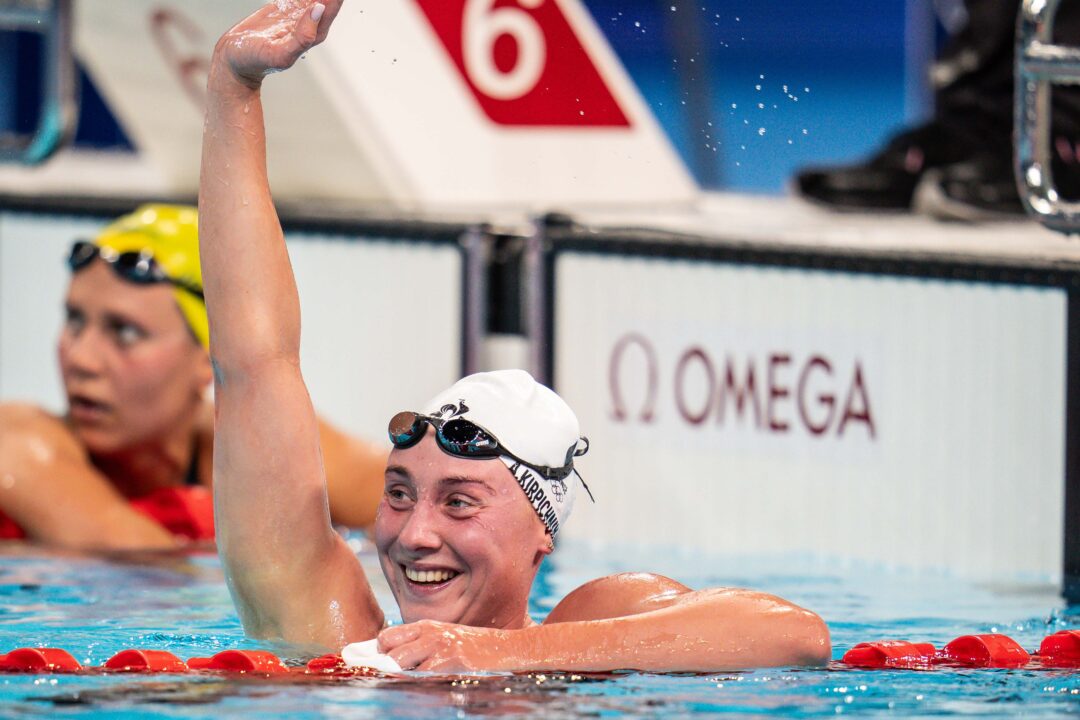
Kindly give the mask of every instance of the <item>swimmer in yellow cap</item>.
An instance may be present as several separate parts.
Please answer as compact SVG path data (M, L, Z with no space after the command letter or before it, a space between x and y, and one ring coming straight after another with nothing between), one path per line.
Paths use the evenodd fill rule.
M748 667L825 664L831 653L828 629L819 616L773 595L737 588L690 589L675 580L650 573L628 573L591 580L570 593L541 620L528 613L530 590L542 561L552 552L580 485L575 463L587 449L574 414L563 400L522 371L507 370L468 376L420 407L404 407L389 420L390 455L373 535L381 568L405 623L389 627L357 556L330 526L325 510L329 482L320 459L318 427L299 364L300 310L293 274L266 177L261 87L265 75L287 68L325 37L342 0L296 0L287 4L268 3L227 32L216 45L209 73L200 188L201 236L218 407L215 501L220 529L218 549L241 621L249 634L330 649L361 660L373 650L390 656L380 666L446 673L478 671L717 671ZM417 312L441 313L438 300L414 303Z
M212 477L213 407L206 393L213 376L207 350L209 337L198 246L198 213L192 206L146 205L106 226L94 239L74 242L67 260L72 275L65 299L66 319L59 338L58 355L69 410L61 417L29 405L0 404L0 539L24 538L65 547L100 549L169 547L184 541L210 539L214 530L209 489ZM381 493L384 452L342 434L320 420L319 432L328 475L334 478L330 504L333 521L350 526L370 526Z

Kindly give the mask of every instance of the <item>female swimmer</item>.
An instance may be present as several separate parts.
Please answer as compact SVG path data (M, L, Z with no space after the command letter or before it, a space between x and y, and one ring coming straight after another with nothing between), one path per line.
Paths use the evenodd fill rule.
M215 501L219 514L219 549L238 611L249 635L337 649L378 635L378 647L408 670L576 670L713 671L731 668L825 663L830 657L829 633L819 616L772 596L734 588L694 591L670 579L643 573L595 579L571 593L537 626L526 613L528 594L541 560L550 553L578 485L572 463L587 447L578 437L577 419L563 401L520 370L468 376L421 408L406 408L390 421L391 452L374 530L380 563L406 624L387 628L358 559L330 526L316 420L299 367L299 305L292 272L268 187L260 87L266 74L285 69L325 37L342 1L269 3L226 33L216 45L209 76L200 191L202 249L212 344L218 419ZM439 312L438 305L412 297L412 312Z
M68 261L72 274L65 300L66 318L57 347L68 410L59 417L35 406L0 404L0 538L21 538L73 548L118 549L170 547L182 541L212 539L213 525L210 495L213 435L213 404L205 396L212 375L207 351L208 333L198 252L197 213L194 207L147 205L107 226L94 240L74 243ZM385 454L320 423L319 433L326 463L333 520L344 525L368 526L381 495Z

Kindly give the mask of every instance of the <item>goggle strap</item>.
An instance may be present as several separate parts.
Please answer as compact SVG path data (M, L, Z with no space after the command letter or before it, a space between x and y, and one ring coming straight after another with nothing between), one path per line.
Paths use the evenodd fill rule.
M579 457L584 455L588 452L590 447L590 443L587 437L582 436L578 439L580 443L584 443L584 447L577 447L573 452L573 457Z
M589 487L579 472L576 468L572 468L573 475L576 475L589 496L591 501L595 504L595 499Z

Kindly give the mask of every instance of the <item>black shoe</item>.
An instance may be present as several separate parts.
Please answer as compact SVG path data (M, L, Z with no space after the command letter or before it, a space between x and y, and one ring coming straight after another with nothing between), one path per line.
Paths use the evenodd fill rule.
M930 170L924 176L916 189L914 206L917 211L942 219L974 222L1021 218L1026 216L1026 209L1020 197L1011 155L1004 156L984 154L970 160ZM1059 136L1056 141L1051 166L1055 188L1062 199L1072 201L1080 197L1080 160L1077 156L1075 144ZM1007 153L1011 148L997 149Z
M974 150L969 138L939 122L930 123L895 136L882 151L862 164L838 167L809 169L798 174L796 180L799 193L805 198L837 210L885 210L902 211L910 209L916 187L926 170L958 162L971 156Z
M979 158L929 170L917 186L913 205L916 211L942 219L974 222L1025 218L1025 209L1020 198L1010 158L984 156Z

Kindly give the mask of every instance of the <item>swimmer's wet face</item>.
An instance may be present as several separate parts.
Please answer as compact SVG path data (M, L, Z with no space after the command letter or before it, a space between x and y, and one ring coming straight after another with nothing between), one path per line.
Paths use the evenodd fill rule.
M121 278L98 258L73 275L65 301L66 319L58 344L58 354L73 428L88 449L95 454L110 454L166 435L193 412L211 378L208 354L196 341L177 306L170 284L137 285Z
M387 468L385 493L376 517L375 538L383 570L405 622L429 619L483 627L518 628L525 622L528 595L541 559L551 550L545 528L505 464L497 459L470 459L451 456L438 447L434 433L427 433L416 445L392 451Z

